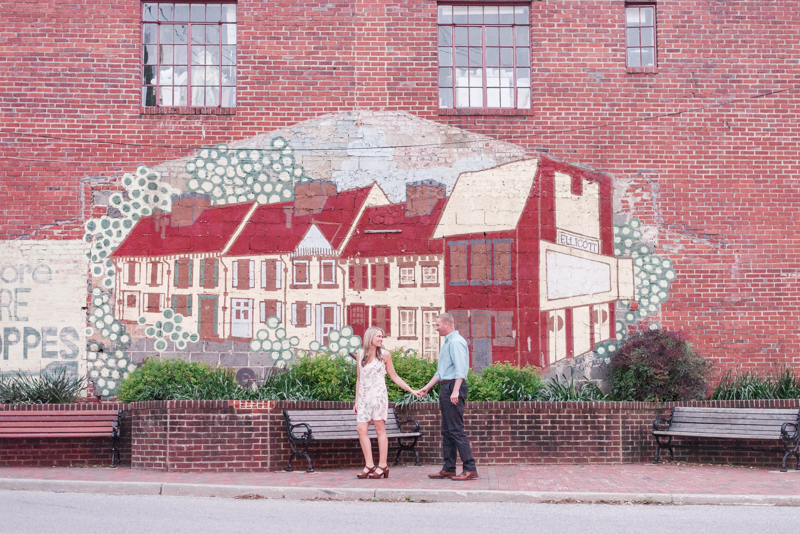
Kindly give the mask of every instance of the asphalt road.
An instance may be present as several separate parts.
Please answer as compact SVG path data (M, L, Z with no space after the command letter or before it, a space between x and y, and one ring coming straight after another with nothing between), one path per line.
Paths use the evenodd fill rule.
M792 507L757 506L688 506L641 504L598 505L594 504L432 503L398 502L309 501L151 496L122 496L95 494L0 491L0 534L159 534L210 534L297 533L352 534L360 532L410 534L454 532L458 534L477 533L591 533L604 534L647 533L714 534L791 532L796 524L797 510Z

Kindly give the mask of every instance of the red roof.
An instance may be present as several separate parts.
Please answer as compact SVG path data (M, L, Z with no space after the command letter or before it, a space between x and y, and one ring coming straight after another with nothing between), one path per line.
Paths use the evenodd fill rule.
M412 255L441 254L443 250L443 239L431 239L447 199L439 199L430 214L416 217L405 217L406 204L397 204L368 208L361 219L352 237L343 252L341 257L366 257L386 255Z
M186 226L174 227L169 224L170 214L162 215L163 232L156 229L156 218L152 216L144 217L139 220L130 233L111 255L112 258L150 256L161 256L192 253L221 252L243 220L253 203L243 203L209 207L204 210L193 224Z
M335 250L341 245L371 189L370 187L347 191L329 196L321 212L316 214L299 216L291 215L291 226L287 227L287 215L283 207L293 207L293 203L267 204L258 207L226 255L231 256L239 256L287 253L295 250L311 226L316 225Z

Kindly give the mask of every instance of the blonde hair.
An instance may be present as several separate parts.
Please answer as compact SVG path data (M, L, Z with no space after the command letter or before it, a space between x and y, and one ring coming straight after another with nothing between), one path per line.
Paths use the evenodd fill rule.
M378 333L384 334L383 329L374 326L367 329L362 339L362 352L361 363L362 367L366 365L369 354L369 350L372 345L372 341L375 335ZM379 361L383 361L381 354L380 348L376 348L375 356Z
M440 313L437 318L441 320L442 322L447 323L453 326L455 326L454 316L449 313Z

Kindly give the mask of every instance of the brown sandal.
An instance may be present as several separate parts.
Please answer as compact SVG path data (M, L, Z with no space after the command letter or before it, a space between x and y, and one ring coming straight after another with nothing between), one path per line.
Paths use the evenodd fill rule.
M383 477L387 478L388 480L389 473L389 469L388 465L386 466L379 466L372 471L368 476L371 479L379 479ZM381 470L381 471L380 475L375 473L375 469L377 469Z
M365 466L361 473L356 474L357 478L362 479L370 478L370 477L375 470L376 466L371 467Z

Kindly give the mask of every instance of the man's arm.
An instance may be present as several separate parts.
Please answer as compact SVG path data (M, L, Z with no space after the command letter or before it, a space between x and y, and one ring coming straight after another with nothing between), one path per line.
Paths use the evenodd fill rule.
M463 337L461 342L453 343L451 351L453 363L455 367L456 374L456 378L450 398L453 404L457 404L459 397L460 387L467 376L468 370L468 359L469 361L468 349Z

